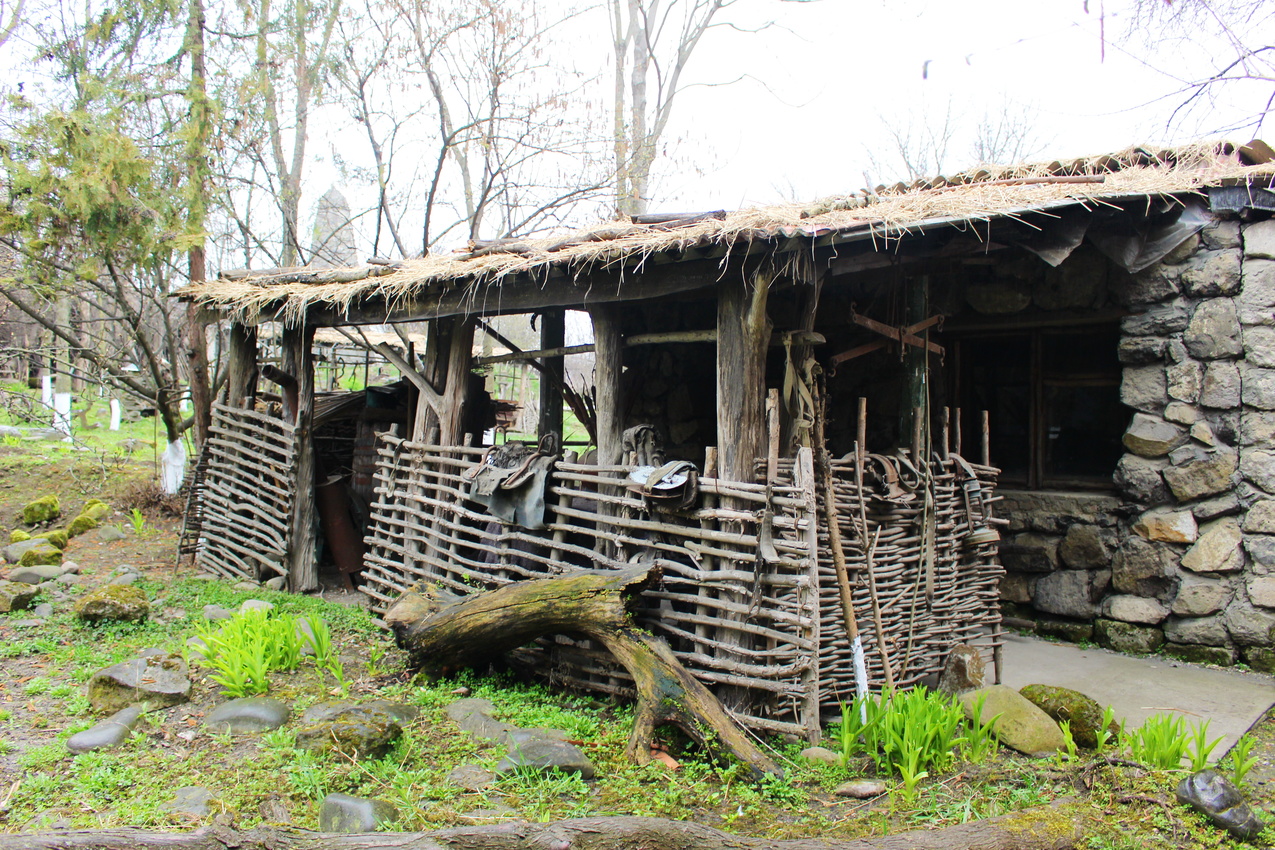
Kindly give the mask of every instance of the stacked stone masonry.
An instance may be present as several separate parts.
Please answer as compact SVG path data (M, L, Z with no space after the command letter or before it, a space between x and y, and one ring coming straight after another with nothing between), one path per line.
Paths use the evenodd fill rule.
M1122 319L1118 356L1124 368L1120 396L1131 414L1112 494L1009 492L999 509L1012 523L1001 553L1007 573L1000 591L1008 616L1030 619L1036 631L1075 641L1090 640L1121 651L1166 653L1185 660L1221 664L1241 663L1275 673L1275 219L1248 223L1225 219L1212 224L1149 269L1113 282L1113 297L1133 313Z

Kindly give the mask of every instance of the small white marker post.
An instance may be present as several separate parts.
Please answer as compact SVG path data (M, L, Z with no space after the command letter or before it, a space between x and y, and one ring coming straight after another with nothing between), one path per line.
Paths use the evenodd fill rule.
M110 410L111 412L109 430L114 431L119 431L121 427L121 422L122 412L121 405L118 399L112 398L110 401Z
M54 413L53 428L65 435L64 440L71 441L71 406L72 398L70 393L55 393L53 401Z

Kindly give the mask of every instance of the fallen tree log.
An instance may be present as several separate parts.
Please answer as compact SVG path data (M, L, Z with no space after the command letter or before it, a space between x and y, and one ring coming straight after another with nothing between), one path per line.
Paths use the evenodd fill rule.
M583 818L542 824L521 822L463 827L420 833L321 834L269 827L240 831L217 825L189 833L166 833L124 829L13 834L0 834L0 850L258 850L1072 850L1080 839L1080 830L1069 815L1054 806L1043 806L995 818L931 830L914 831L876 838L848 840L815 838L784 840L735 835L699 824L658 818L626 817Z
M663 723L675 724L703 745L728 752L750 767L755 777L783 773L726 712L714 695L682 666L664 641L634 626L628 606L659 573L658 567L641 566L617 571L582 571L555 577L513 583L497 589L458 597L432 585L402 595L383 618L415 665L440 674L478 665L545 635L579 634L601 643L632 676L637 694L637 710L625 753L639 765L650 761L654 728Z

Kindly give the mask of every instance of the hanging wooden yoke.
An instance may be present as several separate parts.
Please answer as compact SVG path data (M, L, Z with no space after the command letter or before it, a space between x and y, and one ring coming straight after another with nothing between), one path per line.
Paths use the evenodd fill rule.
M944 315L937 314L919 323L909 326L897 327L871 319L857 313L852 305L850 318L855 324L881 335L885 339L861 345L833 356L829 362L830 369L834 370L841 363L885 348L893 343L899 345L900 356L908 345L920 348L944 358L945 349L938 344L916 335L936 326L941 330Z

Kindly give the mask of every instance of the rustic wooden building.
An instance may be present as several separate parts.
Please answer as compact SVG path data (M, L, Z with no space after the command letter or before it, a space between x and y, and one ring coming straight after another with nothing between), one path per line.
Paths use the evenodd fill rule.
M872 680L911 683L934 671L954 642L999 646L1002 602L1020 625L1127 649L1165 648L1187 658L1271 667L1275 605L1275 457L1269 411L1275 408L1275 163L1263 143L1128 152L1068 162L982 171L792 206L601 225L566 237L502 241L463 253L348 269L233 272L180 293L233 327L228 393L217 405L192 541L205 568L257 579L281 574L299 592L318 585L318 548L359 550L362 586L379 609L419 577L461 590L583 567L606 568L651 558L663 568L663 584L644 595L642 616L698 675L728 694L739 715L756 727L809 734L854 687L817 461L822 426L832 455L833 499ZM490 315L540 313L541 350L511 354L543 372L542 434L559 429L564 310L588 311L594 325L596 458L548 453L540 464L543 504L485 507L474 498L485 449L474 443L473 338ZM430 322L424 350L379 348L406 376L401 385L344 398L315 394L312 363L314 329L405 322ZM600 691L624 691L625 683L589 645L563 637L528 651L561 680ZM631 479L635 464L695 463L686 501L665 499ZM374 480L364 514L328 505L321 534L314 502L341 473ZM269 320L284 324L280 363L259 363L254 327ZM353 435L350 452L323 449L324 434L339 426ZM625 432L647 424L664 439L653 460L649 431Z

